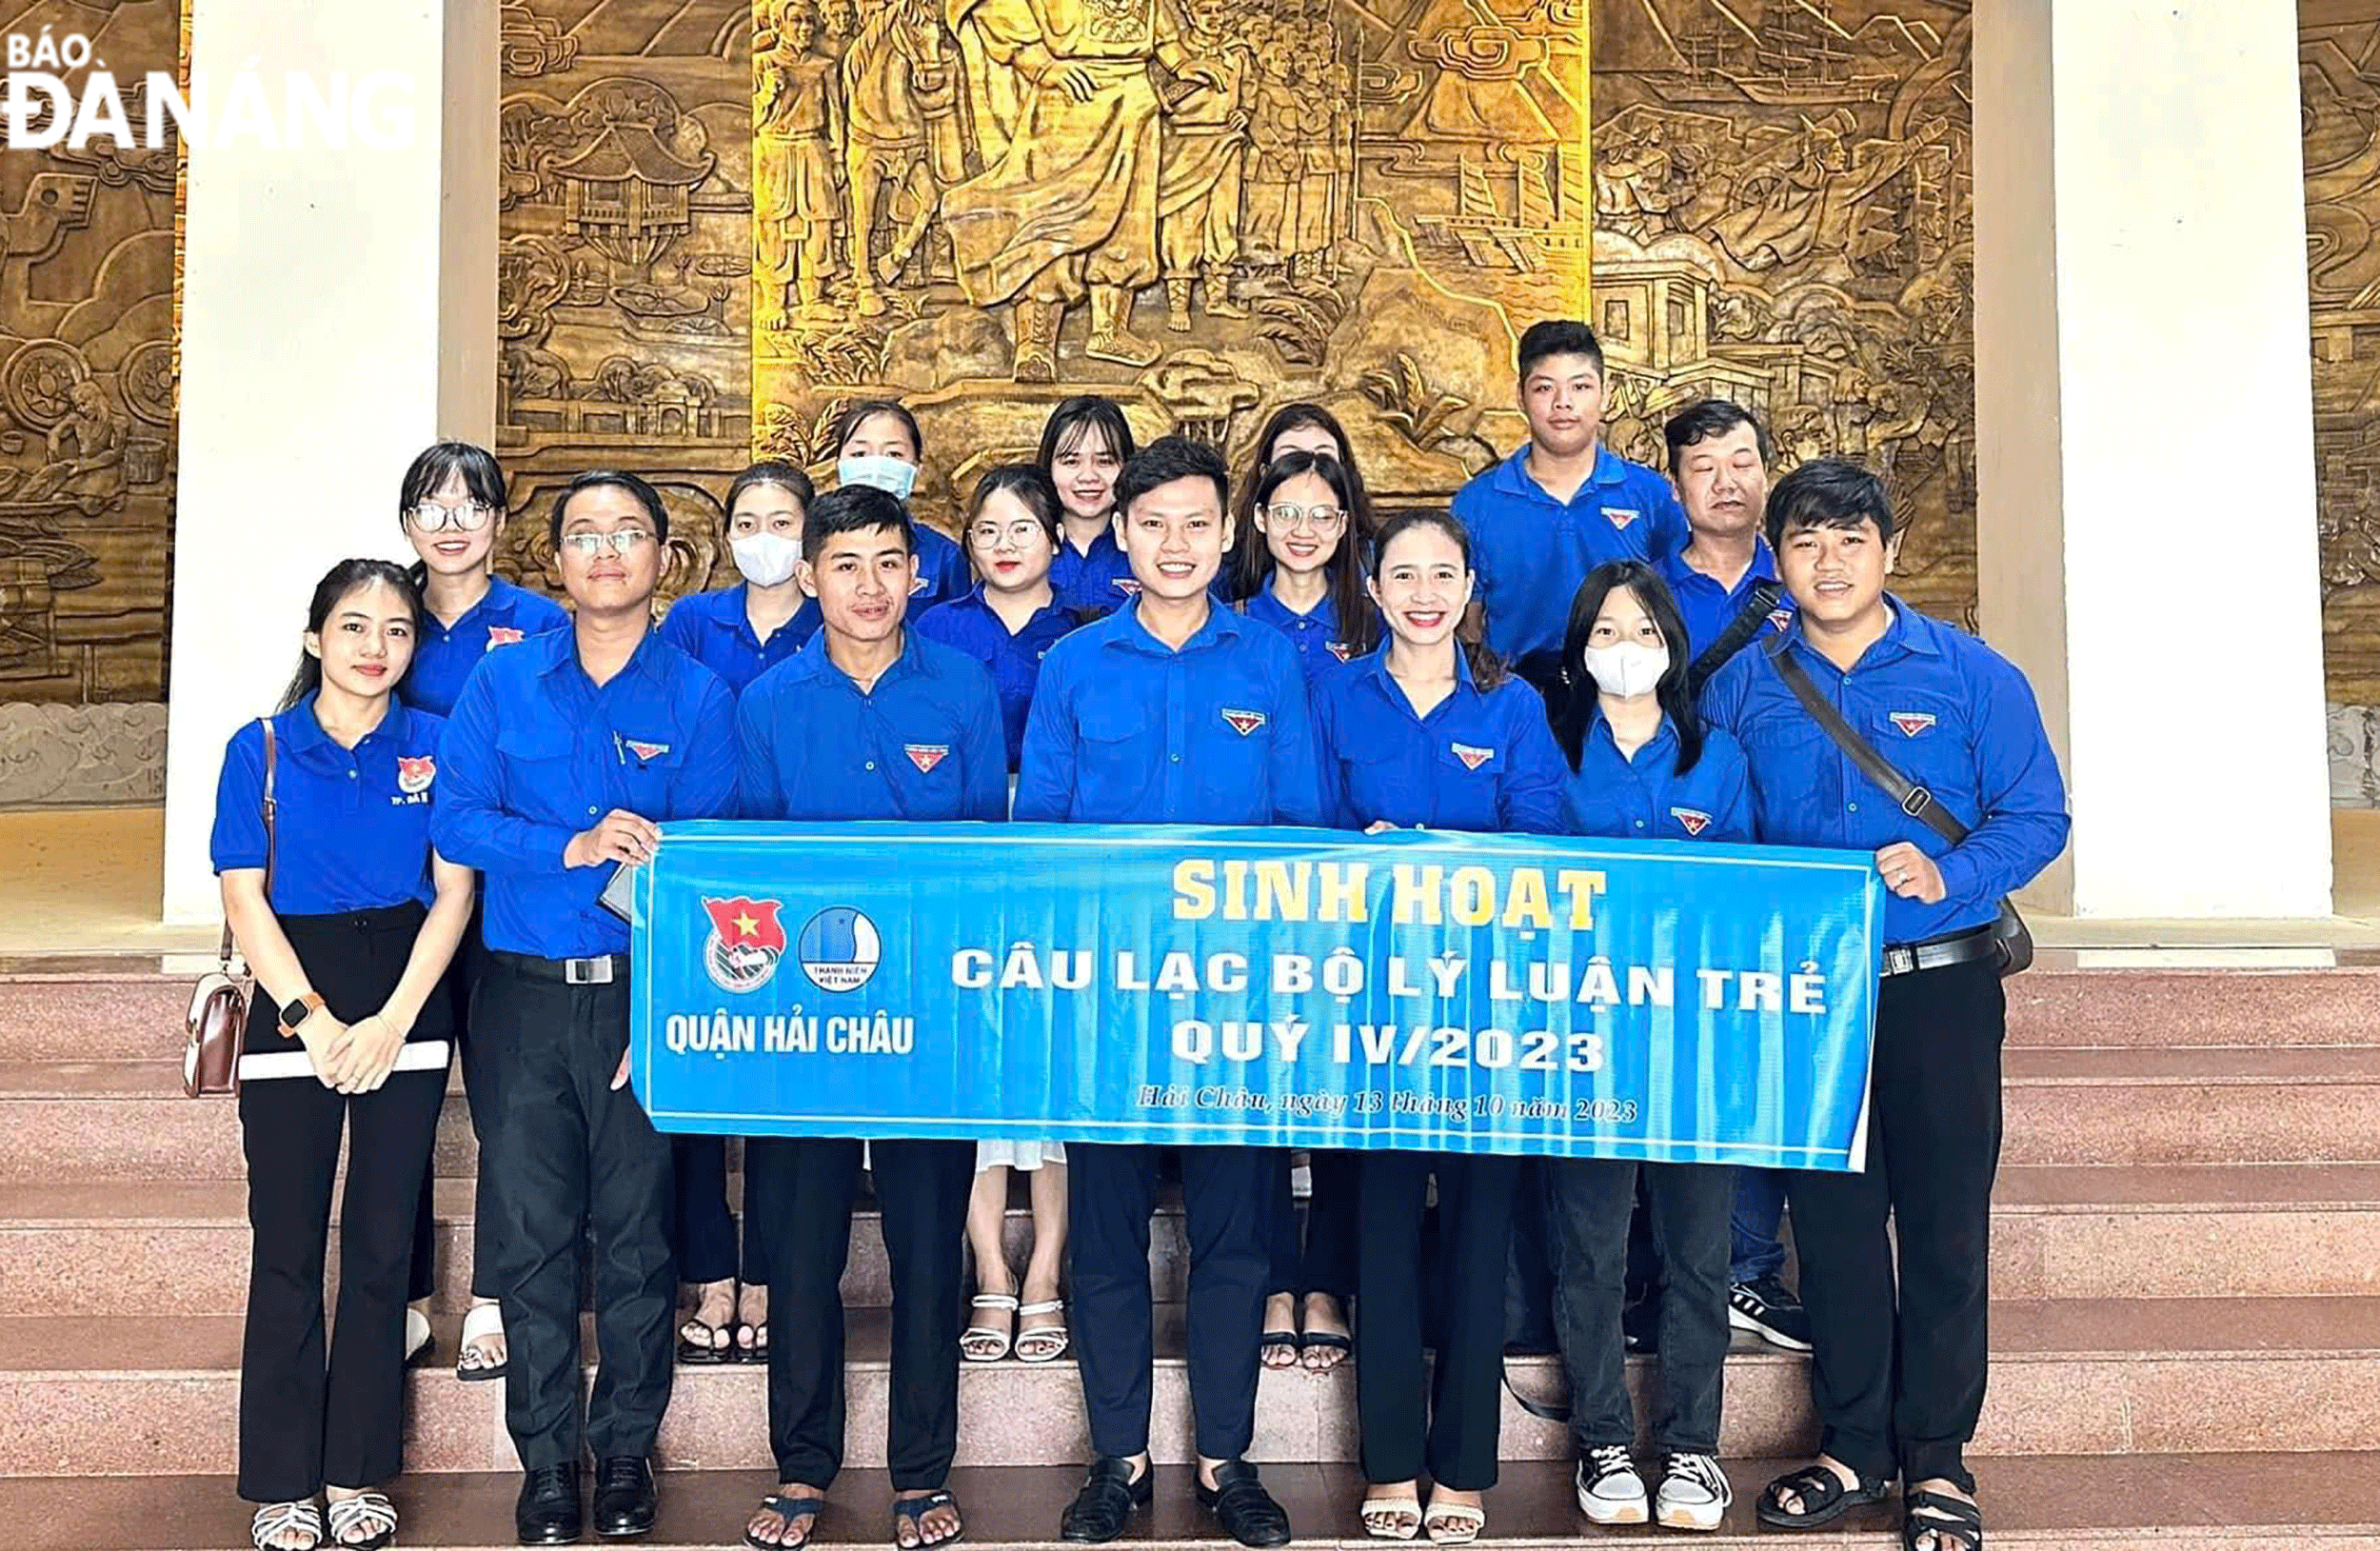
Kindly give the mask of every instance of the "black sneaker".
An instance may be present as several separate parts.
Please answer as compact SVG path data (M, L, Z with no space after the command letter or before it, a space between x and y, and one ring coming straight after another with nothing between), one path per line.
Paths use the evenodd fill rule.
M1624 1347L1627 1352L1641 1355L1658 1354L1659 1300L1656 1292L1624 1304L1621 1321Z
M1773 1274L1749 1283L1735 1283L1730 1292L1729 1322L1732 1328L1749 1331L1771 1344L1792 1351L1808 1352L1813 1348L1810 1321L1798 1298Z

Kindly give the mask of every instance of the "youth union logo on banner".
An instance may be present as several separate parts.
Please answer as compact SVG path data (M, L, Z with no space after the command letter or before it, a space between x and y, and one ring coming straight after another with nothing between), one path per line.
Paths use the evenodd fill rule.
M740 897L723 899L704 898L703 905L713 925L704 945L704 965L711 981L722 989L738 995L759 989L772 979L786 944L779 915L782 902Z
M868 916L855 908L838 905L820 912L803 926L797 946L798 960L808 978L823 990L837 993L852 991L865 984L876 971L882 956L882 941L876 925Z

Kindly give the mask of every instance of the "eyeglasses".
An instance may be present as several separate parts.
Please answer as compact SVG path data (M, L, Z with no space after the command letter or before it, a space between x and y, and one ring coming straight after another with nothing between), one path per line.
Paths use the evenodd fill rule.
M462 506L449 507L434 501L424 501L407 510L406 517L413 528L425 532L440 532L451 527L464 532L474 532L486 527L493 514L493 507L474 500Z
M1330 532L1339 529L1345 523L1346 513L1342 508L1327 507L1303 507L1285 504L1277 504L1264 508L1268 521L1287 528L1308 528L1317 532Z
M1036 535L1045 534L1045 530L1038 521L1019 520L1004 527L989 523L975 525L966 531L969 543L987 548L995 547L1004 538L1019 548L1028 547Z
M559 540L560 547L572 551L584 560L593 561L607 547L619 556L625 556L653 538L652 534L642 529L626 528L605 533L582 532L565 535Z

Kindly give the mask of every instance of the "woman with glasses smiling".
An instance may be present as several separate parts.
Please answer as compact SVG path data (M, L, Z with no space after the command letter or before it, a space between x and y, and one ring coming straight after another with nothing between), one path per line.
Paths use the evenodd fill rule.
M421 626L412 665L398 686L397 695L407 707L444 717L450 711L472 669L489 650L567 625L568 615L549 599L497 578L491 571L494 544L508 507L506 477L491 452L471 444L442 441L414 458L401 483L399 520L419 559L409 573L421 597ZM472 1305L465 1319L456 1374L466 1381L494 1380L504 1375L506 1352L502 1317L487 1272L484 1218L475 1212ZM406 1347L408 1358L427 1344L430 1330L425 1305L437 1288L432 1180L425 1179L417 1210ZM475 907L451 980L455 1038L464 1044L466 1092L473 1084L466 1028L470 992L480 964L480 925Z

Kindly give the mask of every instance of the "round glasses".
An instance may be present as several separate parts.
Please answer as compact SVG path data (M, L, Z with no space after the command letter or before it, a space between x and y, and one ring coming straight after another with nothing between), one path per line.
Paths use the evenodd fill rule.
M1268 521L1285 528L1305 528L1317 532L1334 532L1344 524L1346 517L1345 509L1330 507L1303 507L1286 504L1276 504L1263 508Z
M478 531L487 526L493 514L493 507L484 503L473 501L458 507L447 507L434 501L424 501L409 508L405 515L412 527L423 532L439 532L450 528L466 532Z

